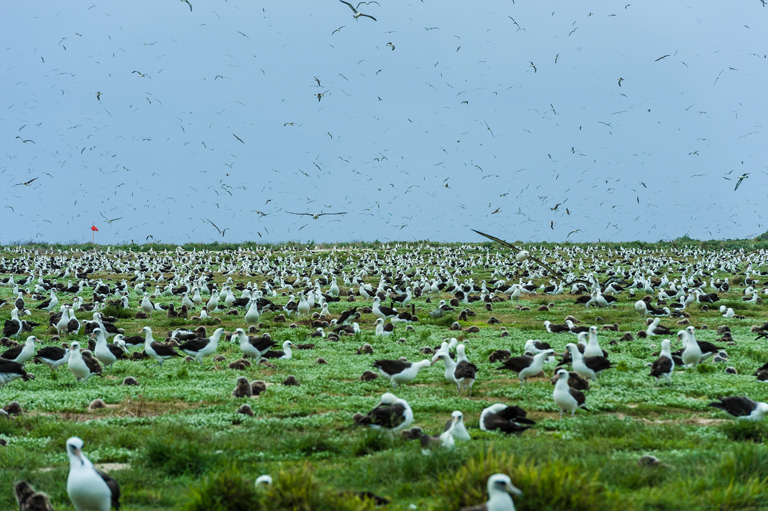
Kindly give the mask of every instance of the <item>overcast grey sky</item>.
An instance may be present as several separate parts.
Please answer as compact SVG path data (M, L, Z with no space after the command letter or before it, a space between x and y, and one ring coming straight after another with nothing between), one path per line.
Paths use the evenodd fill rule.
M23 240L86 241L95 222L98 243L143 242L149 234L161 242L224 241L482 240L470 227L513 241L658 240L685 234L702 239L754 236L767 230L764 211L768 189L768 141L763 123L768 119L768 10L757 0L730 2L485 1L481 2L381 0L359 8L378 19L358 18L339 0L277 2L191 0L192 12L185 1L49 1L0 3L0 136L2 141L0 243ZM348 212L315 219L286 212ZM739 175L750 174L734 192Z

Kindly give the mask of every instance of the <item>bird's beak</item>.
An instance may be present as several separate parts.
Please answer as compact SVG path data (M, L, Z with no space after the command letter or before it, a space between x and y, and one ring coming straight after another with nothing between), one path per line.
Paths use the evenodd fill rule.
M78 459L80 460L82 465L84 465L84 460L81 449L80 450L79 448L75 450L75 454Z
M523 492L519 489L510 483L507 483L505 486L506 491L511 494L517 495L518 496L522 496Z

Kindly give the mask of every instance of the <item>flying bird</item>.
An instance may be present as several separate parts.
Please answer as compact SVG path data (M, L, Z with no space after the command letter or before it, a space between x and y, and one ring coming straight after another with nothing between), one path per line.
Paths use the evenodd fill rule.
M377 21L376 18L370 15L364 14L360 12L350 3L343 0L338 0L342 3L348 6L352 10L354 14L353 16L356 20L360 17L366 17L370 18L375 21ZM359 2L358 6L362 4L367 2Z
M618 86L621 87L621 82L625 80L624 79L620 77L618 80Z
M312 219L317 219L321 216L328 215L340 215L347 214L347 212L325 213L301 213L287 212L287 213L295 215L306 216L311 216L314 218Z
M18 186L22 185L26 186L30 186L32 182L33 182L39 178L37 177L25 182L16 184L16 185L13 186Z
M344 26L342 26L338 28L333 31L331 35L333 35L337 32L338 32L342 29L346 27Z
M657 62L661 60L670 56L671 55L665 55L661 57L660 57L655 60L655 62Z
M110 224L115 221L122 219L123 217L116 218L114 219L108 219L104 214L100 212L100 215L106 220L108 224Z
M30 139L26 139L26 140L19 136L17 136L14 138L20 139L23 143L32 142L33 144L37 144L32 140Z
M223 235L222 231L210 220L209 219L205 219L207 220L205 221L209 223L216 228L219 233Z
M734 189L735 192L739 187L743 180L749 177L749 173L746 173L740 176L739 175L739 179Z
M181 2L185 2L187 3L189 7L191 12L192 12L192 6L190 2L188 1L190 0L181 0Z
M567 238L571 236L569 235L576 233L581 232L581 229L577 229L575 230L574 230L568 233Z
M146 77L151 79L151 76L144 74L138 71L135 70L131 73L133 74L135 73L139 75L140 78ZM184 1L186 0L181 0Z
M96 93L97 97L97 98L100 102L100 97L102 93L97 91Z
M244 141L239 137L235 134L232 135L239 141L244 144Z

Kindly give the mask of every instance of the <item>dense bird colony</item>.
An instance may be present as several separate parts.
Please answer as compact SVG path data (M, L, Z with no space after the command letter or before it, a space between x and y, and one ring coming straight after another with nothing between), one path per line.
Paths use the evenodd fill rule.
M768 260L767 250L708 249L697 246L544 245L509 251L490 244L472 245L416 243L307 249L291 247L186 250L180 247L60 249L7 248L0 259L0 318L3 322L0 358L0 502L3 508L97 510L216 509L277 509L490 509L566 509L757 508L768 471L768 431L761 421L766 413Z

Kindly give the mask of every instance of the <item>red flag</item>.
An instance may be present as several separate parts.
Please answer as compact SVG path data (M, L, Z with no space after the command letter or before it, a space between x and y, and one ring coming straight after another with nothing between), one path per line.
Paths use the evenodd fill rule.
M98 228L94 225L92 225L91 230L94 231L98 231Z

